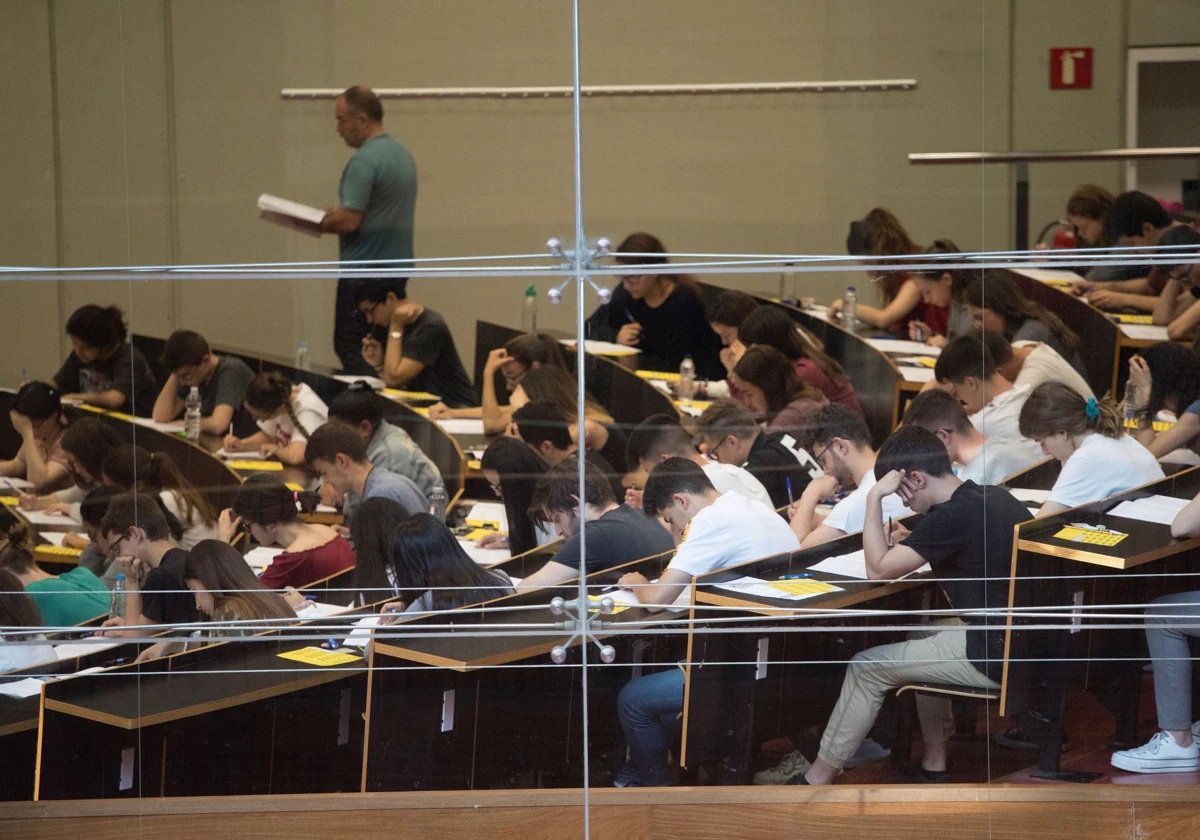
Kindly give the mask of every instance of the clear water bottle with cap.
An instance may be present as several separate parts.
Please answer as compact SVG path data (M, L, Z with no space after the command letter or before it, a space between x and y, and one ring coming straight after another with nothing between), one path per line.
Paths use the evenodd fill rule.
M679 372L679 389L678 398L684 400L688 400L692 399L695 392L695 365L691 355L686 355L680 365Z
M202 400L197 386L191 386L185 404L185 435L187 439L195 441L200 439L200 431Z
M126 579L124 574L117 574L110 598L110 618L119 618L123 619L125 615L126 593Z
M430 504L429 514L440 521L444 521L448 502L448 498L445 490L434 490L426 496Z
M856 330L858 326L857 311L857 298L855 286L848 286L845 291L843 298L843 324L846 329L852 331Z
M296 368L300 370L310 370L309 351L309 345L307 340L301 340L298 346L296 357Z
M538 294L535 284L531 283L527 288L524 294L523 301L521 321L521 327L524 332L529 333L537 333L537 320Z

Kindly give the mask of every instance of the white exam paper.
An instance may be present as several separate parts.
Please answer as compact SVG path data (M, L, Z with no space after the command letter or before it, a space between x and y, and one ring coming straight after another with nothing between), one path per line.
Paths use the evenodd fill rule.
M1165 525L1170 525L1181 510L1188 504L1189 500L1159 495L1155 495L1150 497L1136 500L1123 502L1107 512L1109 515Z
M1144 340L1160 342L1168 341L1168 327L1164 325L1126 324L1120 324L1121 331L1126 337L1137 340Z
M905 340L885 338L869 338L865 341L876 349L886 353L905 353L914 355L938 357L942 349L919 342Z
M485 434L482 418L448 418L446 419L440 419L435 421L444 431L451 435L458 434L477 434L481 435Z

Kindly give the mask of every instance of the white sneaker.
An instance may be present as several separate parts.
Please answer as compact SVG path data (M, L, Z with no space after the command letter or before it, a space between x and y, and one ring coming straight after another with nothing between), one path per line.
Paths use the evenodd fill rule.
M806 772L811 766L810 762L798 751L793 751L785 756L776 767L758 772L753 778L753 783L757 785L781 785L786 784L793 778Z
M1135 749L1115 752L1110 761L1114 767L1131 772L1148 773L1186 772L1200 770L1200 746L1195 742L1188 747L1180 747L1168 732L1160 731L1154 735L1146 745Z

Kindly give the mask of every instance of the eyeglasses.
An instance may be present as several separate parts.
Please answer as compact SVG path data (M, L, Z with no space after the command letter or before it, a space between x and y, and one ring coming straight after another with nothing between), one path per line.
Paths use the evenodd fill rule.
M119 549L121 544L126 538L125 536L121 536L111 543L110 543L108 552L110 557L114 558L119 556Z
M728 436L716 444L708 448L706 455L710 460L718 461L717 453L721 447L729 440Z
M832 442L824 447L818 452L814 451L813 456L815 461L819 464L823 465L823 461L822 459L824 454L829 451L833 444Z

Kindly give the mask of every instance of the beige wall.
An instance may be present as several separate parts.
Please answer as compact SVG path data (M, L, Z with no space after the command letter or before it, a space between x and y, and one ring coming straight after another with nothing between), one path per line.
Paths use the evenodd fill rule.
M584 3L581 67L585 83L652 83L913 77L918 90L893 93L585 100L583 110L584 204L588 233L619 239L634 228L655 231L676 251L841 253L848 221L879 203L896 211L919 242L950 235L964 248L1003 248L1012 243L1009 174L1003 167L915 168L905 162L908 152L1119 145L1126 22L1134 43L1160 42L1191 0L985 0L750 0L735 4L713 0ZM432 0L53 0L0 0L1 88L23 118L0 125L3 264L84 265L333 260L337 242L307 238L258 222L253 200L265 191L324 207L335 202L338 175L349 153L333 131L332 103L280 101L281 87L515 85L570 83L570 5L557 0L445 3ZM557 101L386 102L386 126L412 150L421 169L415 245L419 256L540 252L547 237L572 233L572 128L569 102ZM317 360L330 363L333 280L156 283L6 285L0 327L23 351L0 361L5 382L27 365L31 374L49 375L62 352L61 323L74 307L87 300L133 305L134 329L164 335L177 325L199 329L215 342L286 355L306 337ZM525 281L414 280L412 294L445 313L468 359L477 316L516 324ZM1033 225L1056 217L1070 188L1086 179L1118 187L1116 166L1034 168ZM1050 92L1046 81L1049 46L1095 45L1097 85L1089 92ZM828 274L797 280L796 291L830 299L849 276ZM567 328L574 306L550 308L542 303L543 324ZM744 288L774 289L775 276L725 278Z

